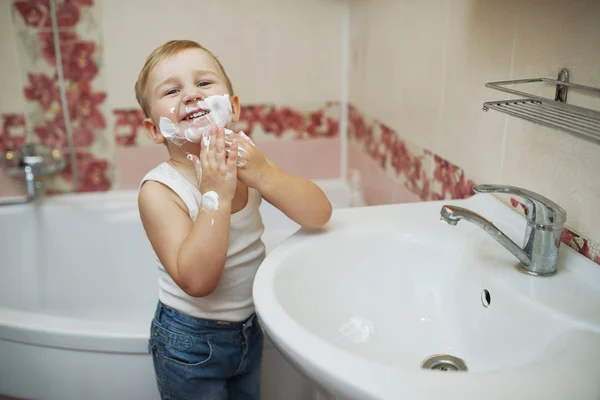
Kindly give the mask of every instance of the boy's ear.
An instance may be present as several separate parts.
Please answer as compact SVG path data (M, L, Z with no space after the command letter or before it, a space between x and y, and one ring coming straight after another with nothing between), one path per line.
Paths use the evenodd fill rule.
M150 118L146 118L144 121L144 127L148 137L155 143L160 144L164 142L166 140L159 130Z
M232 106L232 122L238 122L239 120L241 108L240 105L239 97L236 95L231 95L230 99Z

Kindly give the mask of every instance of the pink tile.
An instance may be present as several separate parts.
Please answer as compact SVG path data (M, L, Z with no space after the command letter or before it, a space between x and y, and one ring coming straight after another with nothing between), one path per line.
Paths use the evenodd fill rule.
M383 169L380 166L377 161L362 152L356 144L351 142L348 147L349 155L348 154L349 169L357 169L360 173L365 196L365 200L368 205L373 205L399 203L405 203L419 201L419 197L415 194L411 192L398 182Z
M168 160L168 152L165 146L161 145L144 147L118 147L116 150L116 164L118 180L120 189L137 189L141 180L146 173L162 162Z
M423 201L418 195L408 190L405 186L395 182L392 188L392 203L409 203Z
M288 173L309 179L320 179L339 178L341 173L340 168L341 159L340 152L340 137L328 139L318 138L306 140L277 141L257 143L257 145L265 155L275 163L283 170Z
M282 169L288 173L310 179L340 178L340 138L318 139L269 142L257 144L264 154L271 159ZM119 188L124 189L136 189L144 175L151 169L160 163L168 159L168 154L165 146L158 145L145 147L123 147L117 148L117 164Z
M19 196L25 194L25 190L19 187L16 181L5 174L4 171L0 170L0 196Z

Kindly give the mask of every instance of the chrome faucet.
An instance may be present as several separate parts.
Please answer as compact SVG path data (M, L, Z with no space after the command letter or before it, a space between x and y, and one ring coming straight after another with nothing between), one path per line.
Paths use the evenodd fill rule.
M23 198L16 201L0 202L0 206L29 203L34 201L39 197L42 184L39 180L39 176L51 175L60 171L65 168L66 162L61 151L57 149L46 149L40 146L32 144L25 144L22 149L16 150L10 150L2 153L0 165L6 170L8 175L14 178L23 179L26 190L26 194Z
M518 196L523 200L527 210L526 214L527 224L524 240L523 248L516 244L492 223L478 214L462 207L447 205L442 206L440 213L442 220L453 226L463 219L481 228L515 256L520 262L518 266L521 271L535 276L549 276L555 274L557 270L558 253L563 226L566 220L566 211L548 198L534 192L514 186L496 185L476 185L473 190L477 193L503 193Z

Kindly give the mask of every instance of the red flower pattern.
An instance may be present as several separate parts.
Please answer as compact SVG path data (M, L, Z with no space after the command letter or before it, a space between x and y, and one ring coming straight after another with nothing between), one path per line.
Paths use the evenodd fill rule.
M410 155L405 145L405 142L399 138L396 138L393 145L390 147L391 153L391 162L394 169L397 175L405 174L409 174L413 166L413 161L414 157ZM420 161L418 166L420 170ZM382 139L386 138L384 136Z
M96 138L95 131L106 127L105 118L99 107L106 99L106 93L93 91L91 83L98 73L98 67L95 60L96 45L94 41L82 40L74 29L82 17L81 7L94 5L93 0L63 0L57 2L56 12L63 71L67 89L67 102L71 119L70 123L76 147L86 147L92 144ZM45 118L31 129L44 146L62 148L66 146L65 122L54 77L32 72L28 74L29 84L23 89L26 99L39 105ZM41 56L51 66L57 68L54 38L51 28L49 0L18 0L13 4L27 26L38 29L37 35L41 45ZM108 161L96 158L91 154L79 152L77 164L81 178L78 191L107 190L111 186L107 177ZM64 179L70 179L70 169L62 174Z
M426 150L422 150L422 154L416 155L411 152L407 143L391 128L376 121L368 123L358 110L351 106L348 111L349 127L349 137L362 145L366 153L385 169L389 160L392 171L405 182L404 186L410 191L416 194L423 200L458 199L470 197L473 193L474 182L465 178L463 170L438 156L432 154ZM433 157L435 168L431 177L423 166L425 158ZM432 183L436 184L432 188Z
M98 68L93 58L96 46L94 42L84 41L78 41L68 48L72 51L65 52L62 54L63 60L63 67L65 79L76 81L90 81L98 74Z
M104 128L106 127L104 116L97 107L102 104L106 98L106 93L102 92L93 92L88 81L82 81L75 89L67 93L70 117L74 126L73 130L74 144L77 147L84 147L93 144L95 129Z
M364 143L370 156L385 168L389 159L396 174L406 177L406 187L424 199L451 198L464 198L472 195L473 182L464 178L464 171L439 157L434 156L435 170L431 178L422 167L424 156L413 155L405 144L393 130L380 123L368 124L356 108L349 106L349 137ZM96 44L91 41L80 40L76 33L63 28L72 28L79 22L81 15L80 6L93 6L93 0L64 0L57 3L57 18L60 44L65 80L76 83L76 89L68 93L68 102L77 146L86 146L94 141L93 129L105 127L105 119L98 107L107 98L104 92L93 93L90 83L98 73L98 67L94 59ZM261 125L264 131L279 137L287 131L295 132L297 137L335 137L339 132L339 121L324 115L322 110L307 114L289 108L258 105L243 107L240 122L235 125L244 126L245 133L252 135L254 128ZM108 190L111 186L107 174L109 164L107 160L96 158L87 152L77 152L77 165L80 176L78 191ZM28 73L29 85L24 90L26 99L38 103L43 111L48 111L58 99L55 79L43 74ZM35 28L51 28L49 0L18 0L13 4L27 26ZM43 143L50 147L62 147L66 144L63 116L60 112L33 129ZM24 139L25 121L23 115L3 114L3 123L0 135L0 148L21 145ZM135 136L142 125L143 116L139 110L114 110L117 117L115 128L129 126L131 134L116 136L120 144L131 145L135 143ZM565 229L560 239L600 264L600 255L594 255L588 241ZM42 55L50 65L56 66L53 36L49 31L37 32L42 45ZM73 179L70 165L62 176L69 181ZM431 191L432 181L442 186L440 193ZM511 201L515 207L523 207L521 203ZM374 129L378 129L379 137L374 137ZM425 155L432 155L425 150Z
M131 110L113 110L113 113L117 116L114 128L115 137L118 145L123 146L132 146L136 145L136 139L139 131L143 126L143 122L145 117L141 109L133 109Z
M43 74L28 73L29 86L24 88L24 95L27 100L39 103L42 110L47 111L54 102L59 100L58 88L55 83L56 79Z
M287 133L293 133L294 139L302 139L318 137L332 138L339 135L339 120L327 115L327 109L337 107L337 103L328 103L325 108L310 112L305 112L286 107L277 107L270 105L242 105L239 121L233 124L232 129L236 131L243 131L249 136L253 136L259 126L264 133L280 137ZM117 117L113 128L117 143L122 146L131 146L136 145L137 134L141 134L144 116L140 109L116 109L112 111Z
M354 138L360 141L364 138L372 136L372 126L367 124L365 120L359 111L353 107L349 105L348 114L349 130L348 134L350 138Z
M90 153L84 152L77 152L76 155L77 170L79 174L79 178L77 192L85 192L104 191L109 190L111 185L107 175L108 167L109 165L107 160L97 159L93 157ZM68 182L72 182L73 178L73 174L71 166L71 162L70 158L67 158L67 166L60 175Z
M57 148L62 149L68 146L63 114L59 112L54 119L45 121L42 124L35 127L34 132L44 146L51 148Z
M263 126L266 131L273 134L278 137L282 136L286 130L298 131L302 129L305 123L305 118L301 113L286 107L279 109L272 107L269 112L265 117L263 121Z
M14 6L21 15L26 25L37 28L44 27L51 27L51 22L50 13L49 0L28 0L24 1L15 1Z
M254 131L255 127L259 125L263 125L265 120L264 116L265 110L268 106L260 105L250 105L241 107L240 116L240 120L234 124L236 130L240 130L244 131L247 135L251 137Z
M0 132L0 152L1 152L22 147L25 137L25 120L24 115L18 114L2 114L2 129Z
M435 192L431 193L431 200L454 199L464 199L472 196L474 193L472 189L476 185L473 181L465 179L463 170L438 156L434 154L435 169L433 175L434 180L441 184L441 192Z
M363 145L364 151L385 169L387 155L389 155L392 169L397 176L405 177L405 187L423 200L462 199L467 198L473 195L474 182L466 178L463 170L455 165L428 150L423 150L423 154L418 156L411 152L406 142L394 131L388 127L376 121L368 123L358 110L350 105L348 115L349 126L348 131L349 138ZM564 229L560 240L600 265L600 246L595 245L571 231ZM430 177L423 167L423 162L430 157L434 160L434 170ZM511 205L526 215L527 211L526 206L515 199L511 198ZM379 132L379 138L376 137L375 132ZM438 189L432 189L433 183Z
M93 58L96 47L95 42L79 40L78 36L73 32L60 30L59 33L59 38L61 53L64 79L76 82L83 81L90 81L98 74L98 68ZM56 57L53 33L48 31L38 32L38 36L42 44L42 54L45 60L52 65L56 67Z
M50 7L49 0L20 0L15 2L15 7L27 25L34 28L50 28L52 25L50 13ZM93 0L65 0L61 2L58 2L56 10L57 20L57 24L59 28L72 28L80 21L80 6L89 6L93 5Z
M73 27L79 22L80 16L80 10L78 5L78 1L70 0L65 0L57 5L57 24L59 28L66 28Z
M37 33L41 46L41 53L44 59L52 66L56 66L56 56L54 40L54 36L52 31L45 30ZM74 32L61 30L58 34L61 52L61 55L66 52L70 52L78 36Z
M305 131L308 137L336 137L339 133L339 121L325 115L324 110L319 110L309 114L308 119L308 126L304 129L299 129L297 137L299 138L304 137L300 134Z

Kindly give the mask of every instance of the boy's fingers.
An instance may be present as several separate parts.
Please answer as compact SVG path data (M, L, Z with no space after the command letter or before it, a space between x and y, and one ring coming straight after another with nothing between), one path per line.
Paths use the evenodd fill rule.
M232 142L229 154L228 161L229 166L235 166L237 162L238 156L238 145L237 140L234 139Z
M217 130L218 134L216 142L216 155L215 157L217 165L223 165L225 161L225 150L224 135L223 130L224 129L220 128Z
M201 142L200 157L200 162L202 166L202 167L206 167L207 163L208 163L207 152L207 148L206 143L209 141L203 139Z
M214 130L211 130L210 139L210 146L207 152L207 161L209 165L213 168L216 166L215 153L215 147L216 137L214 133Z

